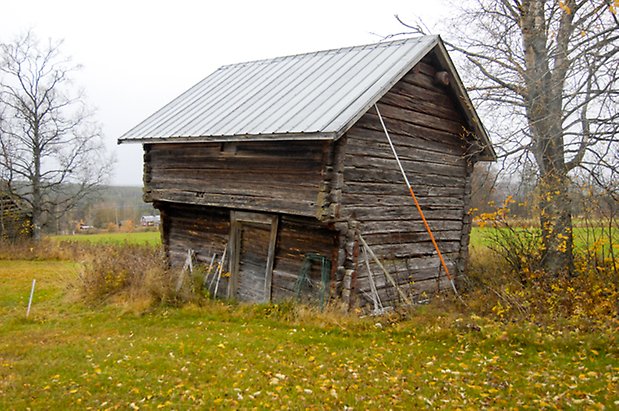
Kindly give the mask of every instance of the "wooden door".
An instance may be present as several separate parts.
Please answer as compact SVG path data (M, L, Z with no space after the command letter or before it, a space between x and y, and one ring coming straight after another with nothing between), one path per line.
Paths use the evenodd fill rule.
M272 271L277 233L277 217L258 213L232 212L231 234L232 243L231 257L232 287L230 296L240 301L257 302L266 302L271 300L271 291Z

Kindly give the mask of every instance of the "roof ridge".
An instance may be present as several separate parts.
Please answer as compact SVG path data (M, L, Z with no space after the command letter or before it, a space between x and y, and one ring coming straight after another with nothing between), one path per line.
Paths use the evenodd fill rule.
M423 39L434 37L438 37L438 35L421 35L423 36L408 37L406 38L359 45L335 48L324 50L319 50L282 56L278 56L270 58L266 58L222 65L217 70L223 70L248 65L269 64L278 61L283 61L289 59L315 55L324 55L341 53L364 49L394 46L403 44L413 40L419 41Z

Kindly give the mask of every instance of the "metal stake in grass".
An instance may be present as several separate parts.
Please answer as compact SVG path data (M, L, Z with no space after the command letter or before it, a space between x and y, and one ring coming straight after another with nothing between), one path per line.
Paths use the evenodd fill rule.
M37 279L33 279L29 301L27 309L26 318L28 318L30 312L35 288L36 280Z

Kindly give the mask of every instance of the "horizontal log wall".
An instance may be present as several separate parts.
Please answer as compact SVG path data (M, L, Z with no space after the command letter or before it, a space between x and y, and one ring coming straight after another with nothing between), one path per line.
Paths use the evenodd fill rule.
M378 105L404 168L451 272L455 274L461 267L463 238L470 228L465 217L468 204L470 166L465 155L470 144L467 140L466 122L453 96L448 89L434 84L433 78L436 70L430 59L425 59L403 78L379 101ZM387 141L375 109L371 108L350 130L338 145L342 154L339 166L343 174L342 199L340 221L358 220L360 233L404 291L417 299L424 298L424 293L445 286L444 271L439 275L439 260L409 193ZM355 285L360 304L369 303L370 284L362 247L354 268L356 272ZM398 294L377 264L371 261L370 266L383 305L398 301Z
M315 217L323 213L325 170L328 153L328 143L316 141L301 142L265 142L178 144L159 144L145 145L144 165L145 201L162 201L299 215Z
M182 267L187 256L188 249L194 250L197 263L209 265L213 254L217 254L216 261L220 261L223 253L228 244L230 229L230 218L229 211L225 209L180 204L164 203L156 202L155 206L161 210L163 243L170 264L174 267ZM218 290L218 298L227 298L228 278L222 276ZM228 264L223 267L228 271Z
M331 263L331 282L330 287L334 289L338 286L337 281L334 277L335 265L335 258L337 254L336 241L337 237L335 231L313 219L288 216L284 216L280 218L272 283L272 299L276 301L285 299L296 298L295 286L306 254L311 253L319 254L329 259ZM314 289L303 287L302 292L302 297L308 297L315 301L319 296L319 287L321 283L321 268L318 263L314 263L310 272L310 276ZM328 293L333 296L333 289Z
M165 203L154 203L161 210L164 245L171 265L181 267L185 261L188 248L195 251L196 259L199 263L208 264L213 254L217 253L218 262L229 240L230 228L230 210L221 208ZM334 275L337 237L334 230L312 218L281 216L277 236L272 281L271 299L275 301L296 298L295 286L306 254L313 253L327 257L331 263L331 289L337 287L338 282ZM313 264L310 275L314 289L302 288L302 297L316 301L319 297L318 287L321 283L321 272L319 264ZM223 298L227 297L228 279L222 278L217 297ZM329 290L330 296L335 294L334 290ZM268 239L263 241L268 245Z

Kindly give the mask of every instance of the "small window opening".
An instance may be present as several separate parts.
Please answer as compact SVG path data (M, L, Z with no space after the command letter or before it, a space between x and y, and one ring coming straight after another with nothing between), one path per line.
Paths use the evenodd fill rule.
M235 142L223 142L220 147L220 151L223 153L236 154L237 152L237 143Z

